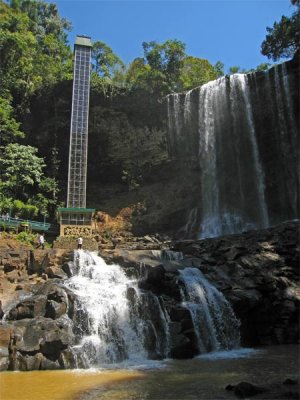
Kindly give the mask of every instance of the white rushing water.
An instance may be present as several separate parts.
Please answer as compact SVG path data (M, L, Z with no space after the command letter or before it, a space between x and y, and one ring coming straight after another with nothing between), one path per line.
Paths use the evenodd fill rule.
M235 316L233 311L230 305L222 293L217 290L204 276L197 268L186 268L180 271L180 280L184 283L184 287L181 289L182 305L190 311L194 326L195 332L197 336L199 352L204 353L213 351L228 350L238 348L240 344L239 327L239 322Z
M74 261L76 265L77 274L66 281L65 286L75 294L75 298L73 322L73 331L77 339L72 351L80 368L105 367L112 364L117 365L141 365L150 360L165 359L171 355L172 346L176 346L176 338L171 334L170 327L172 323L167 311L163 297L156 295L148 290L139 290L137 279L129 279L120 266L115 264L107 265L102 258L91 252L79 250L74 253ZM221 293L206 280L200 271L194 268L186 268L180 271L179 284L181 288L182 300L182 305L189 310L197 339L199 353L231 349L237 347L239 342L238 323L229 304ZM153 252L153 256L168 261L172 260L178 262L184 256L178 252L164 251L162 252Z
M78 269L78 274L68 280L66 284L77 296L76 309L78 324L77 328L82 335L81 341L76 347L76 352L84 355L84 362L88 366L119 362L125 359L140 360L147 358L147 354L143 344L143 329L144 325L142 320L132 320L128 295L128 287L137 290L135 283L129 280L119 265L107 265L103 259L92 253L79 251L74 254Z
M78 273L66 282L66 286L76 294L74 325L74 329L80 342L73 349L74 353L80 356L84 367L99 366L112 363L119 363L125 360L129 363L139 364L150 358L160 358L167 357L169 347L169 333L165 314L157 297L150 292L139 291L136 279L129 279L119 265L107 265L102 258L93 253L84 251L76 251L75 257Z
M193 201L193 207L187 215L187 221L182 230L192 237L205 238L241 232L252 229L261 229L277 223L279 219L288 219L297 217L298 181L299 174L297 167L299 160L297 136L298 132L290 81L286 65L281 64L262 74L257 81L257 74L236 74L217 79L185 93L168 95L168 120L169 142L172 142L173 156L179 159L198 158L199 168L199 194L198 205ZM274 187L278 187L278 202L273 205ZM267 139L272 131L272 141L269 146ZM276 165L276 172L272 173L271 162Z

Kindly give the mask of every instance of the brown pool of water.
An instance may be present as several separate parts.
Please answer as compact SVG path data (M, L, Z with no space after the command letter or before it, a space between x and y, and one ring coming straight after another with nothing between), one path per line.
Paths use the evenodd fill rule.
M145 375L141 372L137 371L107 371L69 370L65 371L58 370L54 371L40 371L18 372L4 372L0 374L0 400L74 400L78 394L83 393L88 389L90 390L101 387L119 384L124 381L129 382L133 379L140 379Z
M189 360L169 360L161 363L162 368L136 371L130 370L123 370L51 371L13 372L5 372L0 374L0 400L170 400L205 400L236 399L233 393L224 389L229 384L236 384L241 381L246 381L261 385L272 383L281 383L287 378L298 379L299 369L299 346L295 345L286 346L275 346L258 349L257 353L251 354L244 358L228 358L214 359L196 358Z

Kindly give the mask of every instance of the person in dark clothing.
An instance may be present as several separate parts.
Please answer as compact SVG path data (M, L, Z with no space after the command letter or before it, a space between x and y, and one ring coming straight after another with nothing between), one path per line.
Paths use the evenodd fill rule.
M4 312L2 308L2 303L0 299L0 319L1 321L4 315Z

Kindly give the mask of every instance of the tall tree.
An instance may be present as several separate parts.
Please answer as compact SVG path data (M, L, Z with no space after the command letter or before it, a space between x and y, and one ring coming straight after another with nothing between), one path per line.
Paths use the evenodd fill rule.
M92 57L94 69L100 77L112 79L114 75L114 73L124 66L122 60L114 53L110 47L103 42L97 41L93 43L92 53Z
M185 44L177 39L172 40L168 40L161 44L154 42L156 41L146 42L143 43L144 55L146 62L148 63L152 70L156 71L164 75L169 86L169 89L173 91L178 89L180 72L183 65L183 62L186 56L185 49Z
M179 79L182 85L182 90L192 89L193 88L204 84L208 82L217 78L218 77L215 68L210 64L208 60L204 59L196 58L197 57L187 56L183 61L183 65L181 69Z
M3 193L9 197L11 196L16 198L27 199L29 196L31 188L40 183L43 177L43 169L45 166L44 160L40 158L36 155L37 149L30 146L19 145L19 144L13 143L6 145L0 157L0 165L1 175L0 188Z
M29 96L37 90L48 86L66 78L71 78L71 64L72 56L70 48L66 43L65 29L69 26L66 21L59 17L56 6L46 3L40 0L15 0L10 2L10 6L2 2L0 4L0 95L4 97L11 96L19 111L25 113Z
M297 7L297 10L293 13L291 17L282 16L280 21L274 23L272 28L268 27L266 29L268 33L266 37L261 46L261 53L274 61L277 61L281 58L288 58L292 57L297 51L300 47L300 4L299 0L291 0L291 3Z

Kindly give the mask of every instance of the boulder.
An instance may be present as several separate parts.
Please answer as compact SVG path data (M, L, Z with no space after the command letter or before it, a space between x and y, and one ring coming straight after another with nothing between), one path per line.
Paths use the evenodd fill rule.
M248 382L241 382L236 385L235 386L233 390L235 395L240 398L244 399L245 398L254 396L260 393L262 393L266 391L266 389Z

